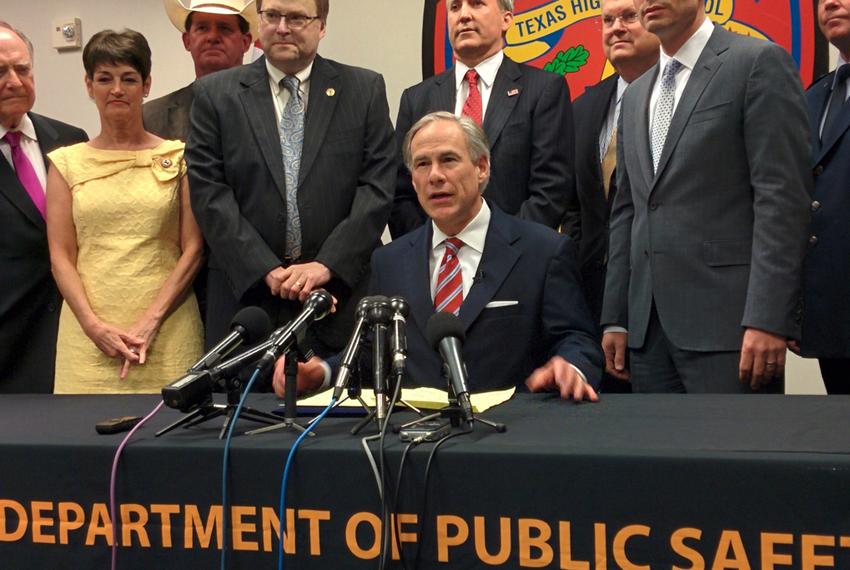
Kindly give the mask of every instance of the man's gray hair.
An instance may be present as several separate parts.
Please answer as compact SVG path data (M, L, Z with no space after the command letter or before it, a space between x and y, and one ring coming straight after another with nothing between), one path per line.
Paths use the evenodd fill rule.
M473 163L477 164L481 157L486 157L488 164L490 159L489 143L483 129L473 120L466 116L458 117L448 111L437 111L425 115L412 126L405 136L402 147L404 163L408 170L412 172L413 168L412 151L412 140L418 132L430 124L440 121L446 121L455 123L460 127L463 133L467 150ZM479 190L483 192L488 182L489 177L481 185Z
M7 22L0 19L0 28L6 29L12 32L20 38L26 45L30 56L31 62L34 58L34 50L33 45L29 38L21 31L17 29Z
M513 12L514 4L514 0L498 0L497 4L502 11L506 11ZM446 0L448 4L451 0Z

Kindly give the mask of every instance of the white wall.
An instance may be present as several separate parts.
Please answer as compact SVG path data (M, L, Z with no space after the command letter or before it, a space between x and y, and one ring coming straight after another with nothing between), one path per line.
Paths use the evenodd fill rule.
M83 127L92 137L99 132L97 114L84 89L81 50L59 52L51 47L51 23L57 19L78 17L82 20L83 44L96 32L106 28L132 28L144 34L151 45L153 61L151 98L163 95L192 82L194 70L190 56L183 48L179 33L167 18L161 0L0 0L0 17L26 33L34 43L37 96L35 111ZM394 122L401 90L421 80L421 44L422 2L415 0L334 0L331 4L327 34L320 46L320 53L329 58L379 71L385 76L391 115Z
M78 17L82 19L83 43L101 29L130 27L144 34L150 43L153 55L152 85L151 98L163 95L187 84L193 79L194 72L190 56L183 48L179 34L165 14L161 0L0 0L0 17L26 33L35 45L37 99L35 108L37 112L83 127L92 137L99 132L97 113L84 90L81 51L60 52L50 47L51 23L58 18ZM418 0L332 0L327 32L320 46L320 53L329 58L379 71L385 76L391 116L395 121L399 99L403 89L421 80L422 1ZM823 388L816 362L789 355L787 391L791 393L823 393ZM831 61L834 65L837 51L832 50Z

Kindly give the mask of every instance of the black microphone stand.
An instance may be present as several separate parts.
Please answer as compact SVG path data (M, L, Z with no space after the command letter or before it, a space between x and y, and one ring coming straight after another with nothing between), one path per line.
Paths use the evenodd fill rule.
M284 373L285 377L284 396L284 421L245 432L246 435L254 435L282 429L293 429L299 432L304 432L307 428L297 422L297 379L298 363L307 361L312 355L312 351L306 355L299 349L297 338L284 352ZM309 436L314 437L316 432L310 431Z
M163 435L179 427L189 428L223 416L226 418L219 434L219 439L223 439L234 415L240 399L243 384L241 379L237 376L224 381L224 386L227 396L227 404L219 404L214 402L212 395L195 409L183 417L157 432L155 438ZM238 418L259 423L270 424L276 424L280 423L280 418L273 414L252 408L244 405Z
M403 429L407 429L438 418L447 418L453 428L460 428L464 422L464 414L462 408L458 404L457 396L451 382L449 380L449 371L448 367L444 362L442 370L444 376L447 380L447 388L449 405L433 413L404 424L398 426L394 426L393 430L397 432ZM472 431L474 423L479 422L490 427L499 433L504 433L507 429L506 424L492 421L473 415L470 420L468 429L464 429L464 431Z

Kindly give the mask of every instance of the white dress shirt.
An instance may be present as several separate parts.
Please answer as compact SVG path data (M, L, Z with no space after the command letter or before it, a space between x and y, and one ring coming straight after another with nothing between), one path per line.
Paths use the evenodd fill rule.
M22 133L20 144L22 150L31 163L43 190L46 188L46 164L38 142L34 126L29 116L25 113L16 129L8 129L0 124L0 152L14 171L10 145L3 138L9 130L16 130Z
M490 96L492 92L493 86L496 76L504 58L503 52L500 49L496 54L484 60L474 68L479 76L478 87L482 100L482 122L486 114ZM457 59L455 66L456 99L455 110L455 115L459 117L461 116L463 106L468 96L469 90L468 84L465 80L466 73L470 68Z
M620 112L622 99L625 89L630 84L621 77L619 77L617 83L615 97L611 102L615 104L609 104L608 112L604 126L599 135L599 158L601 159L605 157L613 134L617 128Z

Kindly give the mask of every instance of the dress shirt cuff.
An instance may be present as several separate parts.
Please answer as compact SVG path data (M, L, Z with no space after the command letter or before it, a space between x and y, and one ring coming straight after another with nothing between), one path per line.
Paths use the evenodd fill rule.
M331 379L332 373L330 365L324 360L320 360L320 364L323 368L324 374L323 382L317 391L323 391L331 386Z
M603 328L603 334L612 333L628 333L628 331L625 327L613 325L608 325Z
M589 384L587 378L583 372L576 366L570 363L569 363L572 368L577 372L582 379L585 384Z

